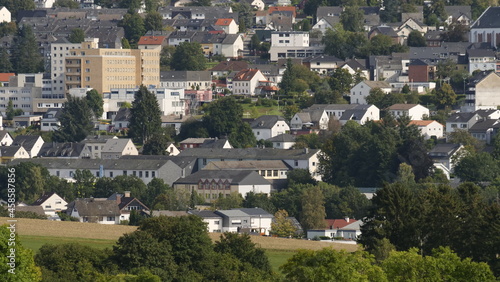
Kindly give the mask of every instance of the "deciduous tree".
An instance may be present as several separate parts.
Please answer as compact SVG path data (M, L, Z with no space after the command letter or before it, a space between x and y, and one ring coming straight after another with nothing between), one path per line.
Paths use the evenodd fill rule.
M89 107L91 109L93 113L95 118L98 119L102 118L103 112L104 112L103 108L104 102L102 96L94 89L86 92L86 100Z
M202 51L201 45L196 42L182 42L176 47L175 51L172 56L170 64L171 68L178 71L182 70L197 71L205 70L206 59Z
M340 22L342 23L344 30L354 32L358 32L363 31L364 19L364 15L363 10L359 9L359 7L357 6L346 6L340 16Z
M412 30L408 36L407 43L408 46L413 47L423 47L427 46L425 37L418 31L416 30Z
M85 34L83 30L80 28L75 28L73 29L72 29L71 33L68 39L71 43L79 43L84 42L85 38ZM77 2L75 2L71 0L71 2L75 3Z
M271 224L271 228L272 234L277 236L280 237L290 237L294 236L297 231L297 229L293 223L288 217L288 212L285 210L278 210L274 215L274 220Z
M40 268L35 263L33 258L34 254L32 250L25 248L21 243L18 236L15 232L15 226L13 230L11 225L0 225L0 270L2 274L2 281L10 282L21 281L42 281L42 274ZM15 233L15 238L11 235Z
M148 31L159 31L163 30L162 17L160 13L155 11L150 11L146 16L144 21L145 25L145 30Z
M305 230L314 229L320 229L325 227L325 222L324 220L326 216L324 205L324 197L322 192L318 186L310 186L303 191L302 198L302 210L300 218L300 222Z

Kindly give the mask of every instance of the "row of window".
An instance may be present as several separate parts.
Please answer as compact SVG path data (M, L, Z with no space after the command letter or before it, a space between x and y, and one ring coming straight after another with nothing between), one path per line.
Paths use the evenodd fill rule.
M140 178L149 178L151 175L151 178L155 178L156 176L156 172L154 171L132 171L132 174L130 175L136 176ZM127 170L123 170L122 176L123 175L127 176L128 175L128 171ZM70 177L74 177L74 172L70 170L69 175ZM95 175L96 177L100 177L100 172L96 170ZM114 172L112 171L109 172L109 177L114 177ZM60 177L60 171L56 171L56 176Z

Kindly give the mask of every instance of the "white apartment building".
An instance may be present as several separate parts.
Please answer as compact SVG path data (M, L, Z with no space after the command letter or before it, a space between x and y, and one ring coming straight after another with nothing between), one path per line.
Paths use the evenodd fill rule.
M310 46L309 36L309 32L297 31L276 31L271 33L271 47L269 51L271 61L276 61L280 58L301 58L310 57L323 54L324 46Z

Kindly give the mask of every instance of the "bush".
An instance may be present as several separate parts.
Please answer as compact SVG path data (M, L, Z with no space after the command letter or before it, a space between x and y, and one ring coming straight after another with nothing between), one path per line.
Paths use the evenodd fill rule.
M320 236L318 237L322 240L330 240L333 238L326 236Z
M63 212L57 212L57 214L61 219L61 221L73 221L78 222L79 220L78 218L70 216Z
M320 237L318 236L316 236L311 239L314 241L320 241Z

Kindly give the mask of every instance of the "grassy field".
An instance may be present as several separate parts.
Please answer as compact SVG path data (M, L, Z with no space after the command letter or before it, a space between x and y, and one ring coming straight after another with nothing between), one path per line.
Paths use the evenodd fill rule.
M253 116L255 118L262 115L278 115L282 116L283 114L279 109L278 111L278 106L267 107L265 106L255 106L252 104L241 104L243 108L244 112L243 118L251 118L253 114L256 112L257 116ZM282 109L282 106L279 108Z
M112 225L106 225L89 223L69 222L62 222L19 218L16 226L16 230L23 245L36 251L44 244L62 244L74 242L93 247L100 248L111 248L119 237L126 233L134 232L137 228L132 226ZM357 245L350 245L313 241L294 239L252 236L252 241L260 247L265 249L274 270L278 271L279 266L283 265L298 249L305 249L318 250L326 247L330 247L339 250L354 251L357 249ZM214 233L210 233L211 240L216 241L220 238L220 234ZM0 218L0 222L7 222L7 218Z

